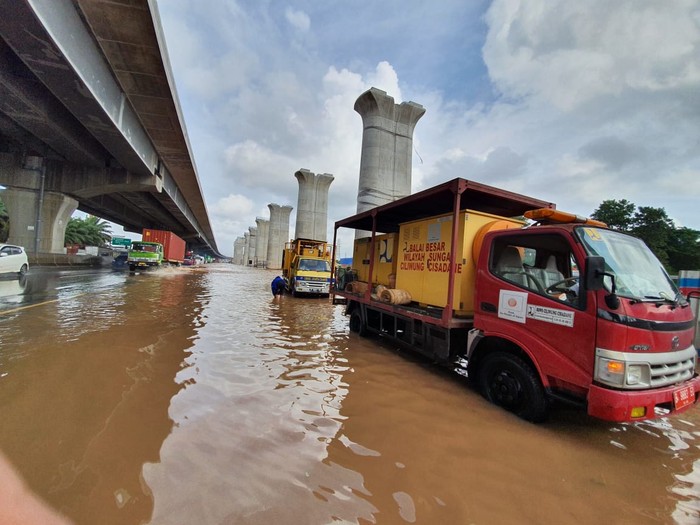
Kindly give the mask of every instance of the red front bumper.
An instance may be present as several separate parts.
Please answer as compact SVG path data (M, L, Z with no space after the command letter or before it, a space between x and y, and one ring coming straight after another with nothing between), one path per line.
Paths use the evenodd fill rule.
M594 385L589 386L588 401L588 414L597 418L610 421L635 421L655 418L660 416L656 414L654 409L658 406L671 411L672 414L680 413L698 404L700 397L700 376L696 375L695 377L681 384L653 390L635 391L625 391L613 390ZM673 394L676 390L692 385L695 398L691 404L678 410L674 408ZM633 407L642 407L646 407L645 416L632 418L631 411Z

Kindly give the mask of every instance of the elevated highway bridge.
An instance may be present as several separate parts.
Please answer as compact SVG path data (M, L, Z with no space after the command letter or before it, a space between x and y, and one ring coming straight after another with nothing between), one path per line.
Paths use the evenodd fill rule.
M145 228L171 230L186 240L190 248L219 257L174 85L155 0L0 0L0 185L5 186L0 195L10 215L10 241L25 246L30 253L61 253L66 224L76 208L124 226L124 230L139 233Z

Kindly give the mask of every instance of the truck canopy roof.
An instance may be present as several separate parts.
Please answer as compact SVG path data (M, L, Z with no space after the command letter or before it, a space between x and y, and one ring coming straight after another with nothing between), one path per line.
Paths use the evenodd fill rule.
M461 178L457 178L450 181L403 198L335 222L336 231L340 227L372 231L374 215L376 218L376 231L385 233L398 232L401 223L454 212L455 196L460 195L459 210L470 209L504 217L514 217L523 215L526 211L539 208L556 208L555 204Z

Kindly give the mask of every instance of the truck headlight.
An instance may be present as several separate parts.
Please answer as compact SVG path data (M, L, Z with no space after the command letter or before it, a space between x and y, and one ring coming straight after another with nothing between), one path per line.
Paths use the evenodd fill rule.
M623 386L625 379L625 363L621 361L599 357L598 359L596 375L598 380L605 383L618 386Z
M628 365L626 375L626 380L627 384L631 385L635 385L641 382L642 377L642 367L639 365Z
M626 380L627 384L630 385L650 386L651 382L651 371L649 365L642 364L627 365Z

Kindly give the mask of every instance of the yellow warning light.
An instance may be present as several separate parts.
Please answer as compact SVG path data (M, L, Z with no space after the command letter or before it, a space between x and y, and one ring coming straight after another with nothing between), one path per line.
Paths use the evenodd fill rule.
M637 418L644 417L646 414L646 407L642 406L640 407L633 407L631 410L631 418Z
M616 374L620 374L624 373L624 363L617 361L608 361L607 364L607 370L609 373Z
M607 224L596 220L549 208L539 208L541 209L529 210L524 213L525 217L532 220L544 220L552 222L565 223L576 223L602 227L607 227Z

